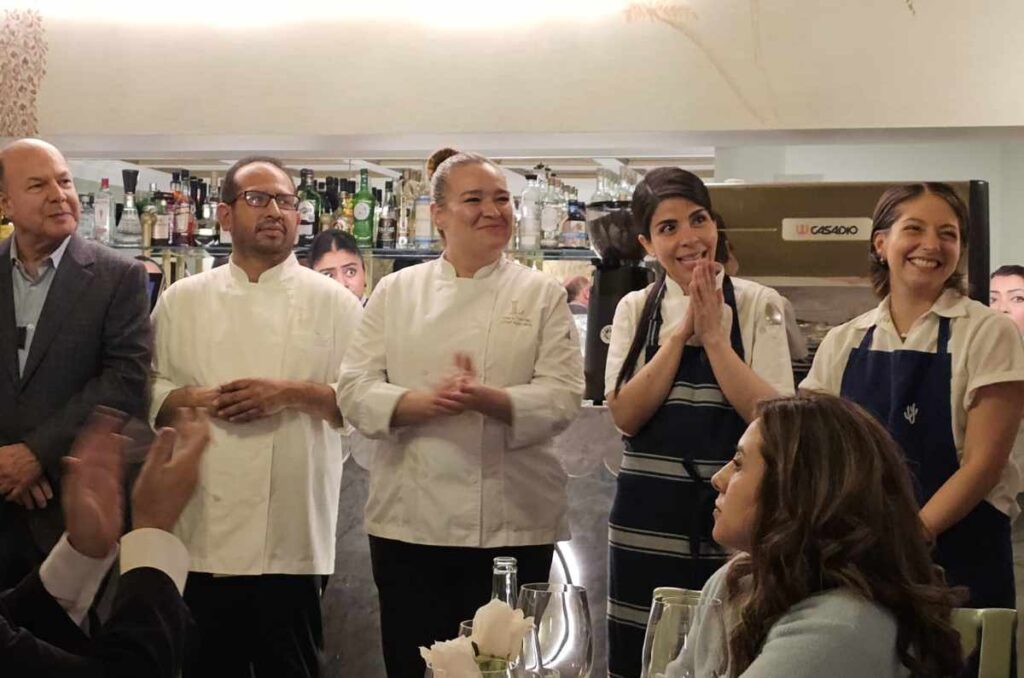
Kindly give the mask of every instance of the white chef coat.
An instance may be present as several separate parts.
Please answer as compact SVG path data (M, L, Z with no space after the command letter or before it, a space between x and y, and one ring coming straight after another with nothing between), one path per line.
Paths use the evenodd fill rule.
M858 346L869 328L876 325L871 350L892 352L900 349L934 353L937 349L939 318L951 318L951 334L948 346L952 362L951 407L953 435L958 456L962 460L968 413L977 389L990 384L1024 380L1024 350L1019 331L1009 318L953 290L946 290L929 310L915 322L902 343L891 318L888 296L875 308L829 331L818 349L809 374L800 384L801 389L839 394L850 352ZM1020 489L1020 478L1017 463L1008 463L999 482L986 498L994 507L1012 518L1018 514L1016 495Z
M213 419L210 444L202 460L199 486L174 530L190 550L192 571L237 575L280 574L328 574L334 571L335 533L343 461L340 433L326 421L291 408L267 418L241 425ZM341 285L298 264L294 255L261 275L257 283L250 283L245 272L233 263L178 281L162 294L153 315L155 339L151 416L153 422L169 392L184 386L214 386L243 378L267 378L332 383L362 311L359 301Z
M735 295L745 362L755 373L783 395L792 395L794 391L793 373L785 321L783 316L785 301L777 291L754 282L732 277ZM647 295L653 287L653 283L646 288L629 293L620 300L614 316L605 372L605 394L614 392L616 382L632 341ZM659 345L665 342L685 315L691 301L676 282L667 277L665 294L661 303L662 323L659 335ZM725 307L721 323L726 327L731 327L732 318L731 309ZM646 363L645 353L641 350L634 373Z
M361 324L344 361L339 378L338 403L347 420L367 437L380 439L371 462L370 492L366 510L366 529L370 535L419 544L485 548L550 543L568 538L566 473L550 449L550 440L569 425L579 411L583 389L582 362L577 335L563 288L555 279L503 258L467 278L458 278L452 265L443 257L385 277L373 291ZM469 353L482 384L504 389L512 401L513 419L511 426L472 411L418 425L391 429L390 420L399 398L410 389L429 389L452 370L455 352Z

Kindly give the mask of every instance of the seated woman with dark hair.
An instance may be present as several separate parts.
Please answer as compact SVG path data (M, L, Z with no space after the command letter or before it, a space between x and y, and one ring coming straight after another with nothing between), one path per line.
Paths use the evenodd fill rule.
M710 578L701 595L723 601L727 638L701 638L690 646L720 648L705 658L684 654L671 665L666 675L724 675L707 670L728 660L727 675L748 678L807 677L852 678L941 677L958 675L962 667L959 638L950 621L951 610L959 600L958 592L945 586L940 569L931 560L906 463L892 438L874 417L850 401L819 393L768 401L740 439L733 460L712 478L717 492L713 537L723 546L742 552Z
M363 257L354 237L350 233L335 229L328 229L320 232L314 239L310 247L309 256L310 267L317 272L332 278L343 285L365 304L366 272Z

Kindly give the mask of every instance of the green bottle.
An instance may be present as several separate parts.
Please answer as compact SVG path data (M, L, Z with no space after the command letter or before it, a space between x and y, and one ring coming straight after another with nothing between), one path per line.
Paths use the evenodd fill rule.
M317 191L313 169L302 169L300 173L301 181L297 191L300 202L298 208L299 222L297 235L299 246L309 246L319 231L319 218L323 207L320 195Z
M360 187L354 198L354 221L353 234L358 245L362 248L371 248L373 243L373 223L375 200L372 192L369 187L368 169L360 169Z

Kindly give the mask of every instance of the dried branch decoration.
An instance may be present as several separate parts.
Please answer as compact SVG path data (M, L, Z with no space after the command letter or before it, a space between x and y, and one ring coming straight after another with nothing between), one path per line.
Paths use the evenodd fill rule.
M47 47L41 14L36 10L5 9L0 33L0 136L35 136L38 132L37 107L36 102L41 82L46 72Z

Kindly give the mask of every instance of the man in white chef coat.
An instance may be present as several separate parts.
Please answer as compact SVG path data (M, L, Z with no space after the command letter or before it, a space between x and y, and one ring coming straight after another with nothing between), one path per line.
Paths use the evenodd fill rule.
M253 156L239 161L226 174L217 213L221 228L232 233L233 249L228 265L178 281L162 295L153 314L155 337L151 419L159 425L177 407L205 407L213 414L211 444L204 458L200 487L174 529L189 549L192 564L185 596L200 629L197 660L185 670L185 678L263 675L281 678L317 676L322 634L319 595L322 576L333 573L337 511L343 460L334 382L344 352L363 310L350 291L298 263L292 249L296 240L298 200L293 180L277 159Z

